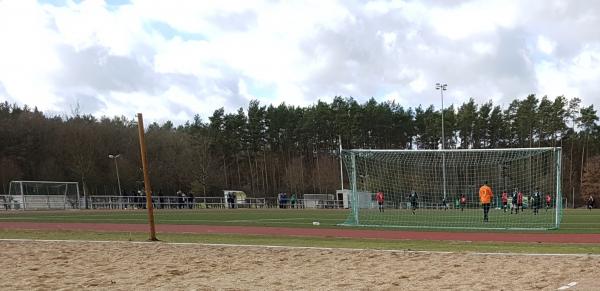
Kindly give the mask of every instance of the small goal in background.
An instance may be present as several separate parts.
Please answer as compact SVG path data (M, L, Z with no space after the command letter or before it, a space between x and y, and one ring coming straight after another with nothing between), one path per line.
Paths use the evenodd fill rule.
M78 209L80 198L78 182L39 181L11 181L9 187L9 194L2 197L3 198L0 202L5 209L23 209L27 210L40 209Z

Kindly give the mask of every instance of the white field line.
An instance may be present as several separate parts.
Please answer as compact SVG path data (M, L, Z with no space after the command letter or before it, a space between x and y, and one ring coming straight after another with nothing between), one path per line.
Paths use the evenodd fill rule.
M557 289L560 290L565 290L575 286L576 284L577 286L577 282L570 282L569 284L562 286L559 288Z
M88 243L109 244L113 243L130 244L161 244L187 246L199 246L222 247L238 247L259 248L282 249L288 249L292 250L297 249L320 250L329 251L372 252L410 253L429 254L456 254L465 255L488 256L546 256L569 257L600 257L600 254L579 254L557 253L530 253L496 252L465 252L443 251L408 250L380 249L354 248L313 247L297 246L263 245L241 244L197 243L160 242L140 241L120 241L86 240L55 240L33 239L0 239L0 241L13 242L45 242L68 243Z

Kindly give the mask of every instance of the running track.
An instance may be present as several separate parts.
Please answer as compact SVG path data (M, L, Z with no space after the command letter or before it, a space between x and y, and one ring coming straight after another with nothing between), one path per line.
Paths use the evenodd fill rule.
M362 238L396 240L434 240L459 241L520 242L559 243L600 243L600 234L559 234L537 233L501 233L427 232L392 230L375 230L316 228L294 228L272 227L226 226L160 224L156 226L156 232L161 233L184 233L207 234L235 234L293 236L347 238ZM119 224L97 223L47 223L25 222L0 222L0 229L41 230L60 230L114 232L147 232L149 228L143 224Z

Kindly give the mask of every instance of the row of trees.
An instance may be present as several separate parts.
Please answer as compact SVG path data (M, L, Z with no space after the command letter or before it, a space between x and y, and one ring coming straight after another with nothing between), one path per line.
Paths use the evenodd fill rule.
M441 111L433 106L408 108L393 102L377 102L373 98L362 104L351 98L335 97L331 103L320 102L308 107L262 105L256 100L250 102L247 108L230 113L218 108L206 122L198 116L184 125L174 126L171 122L150 124L147 129L149 167L154 187L159 195L171 195L180 190L208 196L219 195L223 189L239 189L255 196L272 196L281 191L300 193L331 193L340 187L340 171L337 151L340 137L345 148L437 149L441 143ZM75 112L70 116L46 116L35 108L21 107L4 102L0 104L0 182L5 193L10 180L72 180L86 183L86 192L93 194L116 194L116 177L113 161L108 159L108 154L121 154L118 160L122 186L128 192L141 188L141 174L136 122L122 117L100 118ZM446 148L497 148L563 146L563 193L576 193L577 197L590 194L600 180L593 172L593 158L600 153L600 130L597 113L593 105L582 106L579 99L560 96L553 99L531 95L523 99L514 99L506 109L491 102L477 104L474 100L444 109L445 144Z

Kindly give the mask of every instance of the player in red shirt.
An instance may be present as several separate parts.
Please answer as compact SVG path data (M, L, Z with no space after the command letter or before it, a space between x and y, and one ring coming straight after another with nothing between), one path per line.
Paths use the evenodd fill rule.
M466 204L467 200L466 196L463 194L461 194L460 201L460 205L461 211L464 211L464 208Z
M383 207L384 201L384 195L382 191L380 191L376 193L376 200L379 206L379 210L380 212L384 212L384 205Z
M547 193L545 198L546 202L546 211L550 208L551 204L551 196L548 194Z
M502 193L501 200L502 198L502 203L504 212L508 211L507 210L508 196L508 195L506 191L503 191Z

